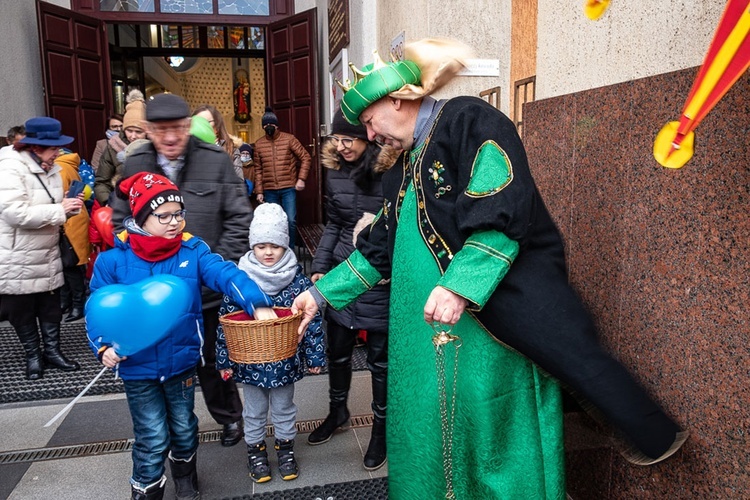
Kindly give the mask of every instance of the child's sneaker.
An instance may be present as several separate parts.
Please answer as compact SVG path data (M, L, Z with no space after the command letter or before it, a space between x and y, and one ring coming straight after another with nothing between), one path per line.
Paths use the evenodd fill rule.
M255 445L248 445L248 464L250 471L249 475L254 482L261 483L271 480L270 468L266 448L265 442L262 442Z
M275 449L277 450L279 470L283 480L287 481L295 479L298 477L298 467L294 455L293 447L294 445L294 440L281 440L275 439Z

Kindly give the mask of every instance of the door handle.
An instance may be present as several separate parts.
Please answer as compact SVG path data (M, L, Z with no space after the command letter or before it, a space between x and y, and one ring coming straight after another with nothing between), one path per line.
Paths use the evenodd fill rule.
M312 143L307 146L310 148L311 148L311 156L315 156L316 154L316 142L314 139Z

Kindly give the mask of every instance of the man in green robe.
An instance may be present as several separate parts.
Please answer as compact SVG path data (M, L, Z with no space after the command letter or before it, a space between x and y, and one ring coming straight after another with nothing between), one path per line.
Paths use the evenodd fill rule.
M641 389L624 368L600 348L591 318L568 283L562 240L531 177L522 143L510 119L478 98L460 97L440 102L429 96L461 68L462 46L447 41L427 40L407 46L406 60L388 64L379 61L362 69L342 100L342 109L348 121L366 126L369 138L404 150L400 161L383 177L384 207L372 225L360 235L355 252L296 301L294 308L305 311L304 323L324 301L334 308L343 307L382 279L391 279L387 440L389 465L389 498L435 498L565 498L560 392L551 374L600 411L633 445L625 457L642 466L665 459L677 450L688 436ZM443 363L437 363L432 337L442 327L461 340L441 346Z

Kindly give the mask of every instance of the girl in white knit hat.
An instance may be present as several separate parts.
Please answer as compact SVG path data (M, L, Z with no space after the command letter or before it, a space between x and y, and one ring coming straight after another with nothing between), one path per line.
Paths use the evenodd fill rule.
M296 427L297 408L294 402L294 383L302 378L306 366L310 373L318 374L325 363L325 351L321 317L319 312L309 325L295 355L282 361L257 364L239 364L229 360L223 328L218 328L216 346L216 365L225 379L231 377L243 386L244 402L243 415L251 480L259 483L270 481L271 474L265 440L269 408L275 431L275 447L277 451L279 472L283 480L295 479L299 472L293 450ZM311 281L304 275L294 253L290 248L287 217L280 205L265 202L256 208L249 232L250 250L239 260L239 268L246 272L274 302L276 307L289 307L299 294L313 286ZM241 309L225 296L219 314L223 315Z

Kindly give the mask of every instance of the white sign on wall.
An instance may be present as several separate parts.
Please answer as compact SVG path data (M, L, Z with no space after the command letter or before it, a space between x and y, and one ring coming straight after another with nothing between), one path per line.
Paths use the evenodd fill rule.
M460 71L457 75L464 76L500 76L499 59L467 59L467 67Z
M330 110L330 118L328 122L332 120L333 116L340 106L340 102L343 96L343 91L336 82L337 79L340 82L345 83L347 79L351 79L351 75L348 74L349 70L348 65L348 48L343 48L329 66Z

